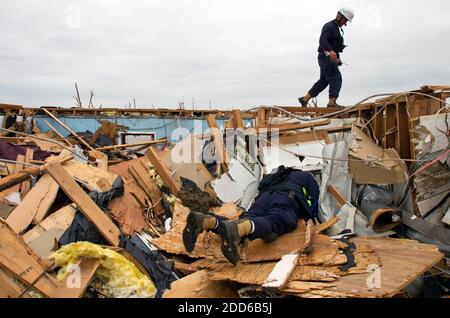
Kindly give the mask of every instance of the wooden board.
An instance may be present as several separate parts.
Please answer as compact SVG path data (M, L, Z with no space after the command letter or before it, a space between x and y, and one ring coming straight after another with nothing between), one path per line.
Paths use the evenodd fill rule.
M161 213L163 210L161 200L162 194L159 188L156 184L151 178L149 174L148 170L144 165L142 161L135 161L129 165L128 171L133 177L137 183L144 191L150 199L154 207L157 214Z
M149 160L163 180L165 185L169 187L170 191L176 196L177 195L180 188L174 181L171 176L169 171L168 171L167 167L165 167L161 161L161 160L155 151L151 146L146 153L146 155Z
M80 298L84 293L86 289L92 280L95 273L100 264L100 260L96 259L83 259L76 264L79 266L79 273L80 275L78 283L80 284L77 286L73 286L75 282L72 282L73 276L78 272L69 273L58 288L55 294L54 298Z
M117 176L117 175L99 168L72 160L64 165L64 168L72 178L83 184L90 190L95 190L101 192L110 190ZM99 184L105 184L106 180L106 186L100 188Z
M31 185L29 180L26 181L25 181L21 184L21 188L20 190L22 198L30 191L30 187ZM25 157L25 161L26 163L30 163L31 160L33 160L33 154L34 152L32 148L27 148L26 151Z
M13 278L0 268L0 299L3 298L17 298L23 293L24 289L23 287L18 284L18 282L14 281ZM26 294L22 297L27 298L29 298L28 294Z
M28 168L0 179L0 191L4 191L3 190L13 186L22 182L30 178L30 176L35 176L41 174L43 170L44 172L45 167L34 167ZM57 161L62 164L68 162L66 161L72 160L72 157L68 157Z
M26 244L4 221L0 219L0 235L1 239L0 250L0 267L5 269L15 277L24 283L29 285L31 284L40 292L44 295L50 297L54 295L55 289L59 284L53 277L45 273L46 268L44 263L40 260Z
M90 156L96 159L98 168L103 170L108 171L108 156L105 154L99 151L95 151L89 151L89 156Z
M59 185L61 188L73 202L77 205L79 209L97 228L104 237L114 246L118 246L120 231L107 215L102 211L82 189L71 177L58 162L47 167L46 169Z
M202 270L185 277L172 283L170 289L163 294L163 298L238 298L239 296L237 292L238 285L233 283L213 281L209 280L209 274L207 270Z
M23 199L19 205L14 209L6 220L13 230L20 234L33 222L37 223L44 218L48 210L55 200L59 187L50 175L44 174L36 184Z
M148 206L152 203L148 203L149 199L144 191L137 183L133 177L129 174L128 169L129 165L136 161L140 161L142 159L133 159L135 160L128 161L109 167L109 170L113 173L121 176L124 182L125 190L124 196L113 199L109 207L110 212L112 216L118 223L123 234L131 235L144 229L146 224L143 213L143 208L141 202L144 206ZM158 203L157 207L161 205Z
M49 255L54 245L54 239L58 240L71 224L75 216L76 210L75 205L67 205L50 215L22 236L24 240L35 252L39 257L45 257ZM39 248L35 248L39 242L40 243ZM49 235L45 234L49 233ZM43 237L43 239L39 238Z
M336 283L336 287L330 290L332 291L356 297L392 297L399 293L406 286L421 275L431 267L437 263L443 258L443 254L439 252L437 247L433 245L423 244L413 240L381 238L368 238L359 237L351 239L352 242L360 242L368 244L375 252L380 257L382 265L380 273L381 288L368 288L367 283L370 273L365 273L341 277Z

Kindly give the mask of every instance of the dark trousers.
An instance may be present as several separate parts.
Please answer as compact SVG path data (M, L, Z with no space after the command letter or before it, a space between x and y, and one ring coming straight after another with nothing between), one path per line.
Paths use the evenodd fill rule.
M313 97L317 97L329 84L329 98L338 98L342 85L342 77L339 68L336 63L332 62L324 53L319 53L318 61L320 68L320 78L313 86L308 93Z
M297 226L298 221L301 216L301 211L300 207L295 200L288 197L288 192L267 192L260 195L255 201L251 208L240 216L240 219L249 218L254 224L254 232L250 235L249 239L252 240L260 238L266 241L273 241L279 236L295 230ZM223 217L218 217L219 222L227 219Z

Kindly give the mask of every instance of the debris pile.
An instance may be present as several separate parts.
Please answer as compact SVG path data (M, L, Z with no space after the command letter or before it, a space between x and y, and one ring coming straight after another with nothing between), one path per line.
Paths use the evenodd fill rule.
M225 112L211 111L158 110L76 109L43 108L29 109L12 105L0 105L3 114L0 142L0 297L101 297L244 297L299 297L308 298L331 297L422 297L431 294L443 297L449 291L450 209L450 121L446 100L450 95L450 87L424 86L420 90L388 96L379 100L342 109L262 106L254 110ZM209 213L235 221L254 204L262 178L276 171L281 167L305 171L313 175L321 190L317 205L319 213L316 219L300 219L295 230L269 241L260 239L242 241L239 245L239 263L232 265L222 253L222 237L211 231L200 233L192 252L188 252L182 242L189 212ZM155 119L186 118L206 124L205 130L190 126L177 136L152 132L152 128L131 129L128 120L136 126L146 117ZM91 132L83 122L96 121L96 129ZM124 137L140 135L146 138L131 142Z

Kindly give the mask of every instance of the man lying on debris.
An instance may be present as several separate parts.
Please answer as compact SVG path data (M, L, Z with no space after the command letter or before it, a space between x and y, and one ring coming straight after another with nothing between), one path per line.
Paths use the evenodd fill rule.
M183 243L188 252L193 252L198 236L204 231L211 231L221 236L222 240L221 247L222 253L232 264L236 265L239 259L238 246L244 239L254 240L260 238L267 242L272 242L280 236L296 229L299 219L309 220L310 219L317 220L319 191L319 187L314 177L311 173L280 166L275 173L267 175L262 179L258 188L259 193L250 209L241 215L239 219L234 221L209 213L190 212L187 218L187 223L183 233Z

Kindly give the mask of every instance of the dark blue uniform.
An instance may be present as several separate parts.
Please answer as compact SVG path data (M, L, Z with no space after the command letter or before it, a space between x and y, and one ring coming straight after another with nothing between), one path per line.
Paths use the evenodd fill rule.
M297 226L298 221L300 218L308 220L317 214L317 202L319 195L319 186L311 173L298 170L291 173L286 178L287 184L298 189L302 194L304 187L307 194L304 200L300 200L293 197L292 193L285 191L270 191L260 192L251 208L240 216L240 218L249 218L254 224L254 231L248 239L252 240L260 238L270 241L283 234L293 231ZM222 217L218 217L219 222L226 219Z
M337 53L338 58L345 47L343 38L340 31L340 28L335 20L325 23L323 27L319 42L319 53L318 60L320 68L320 78L309 91L310 96L314 97L318 96L329 84L329 98L338 98L342 85L342 77L337 64L330 59L324 52L328 52L332 50Z

